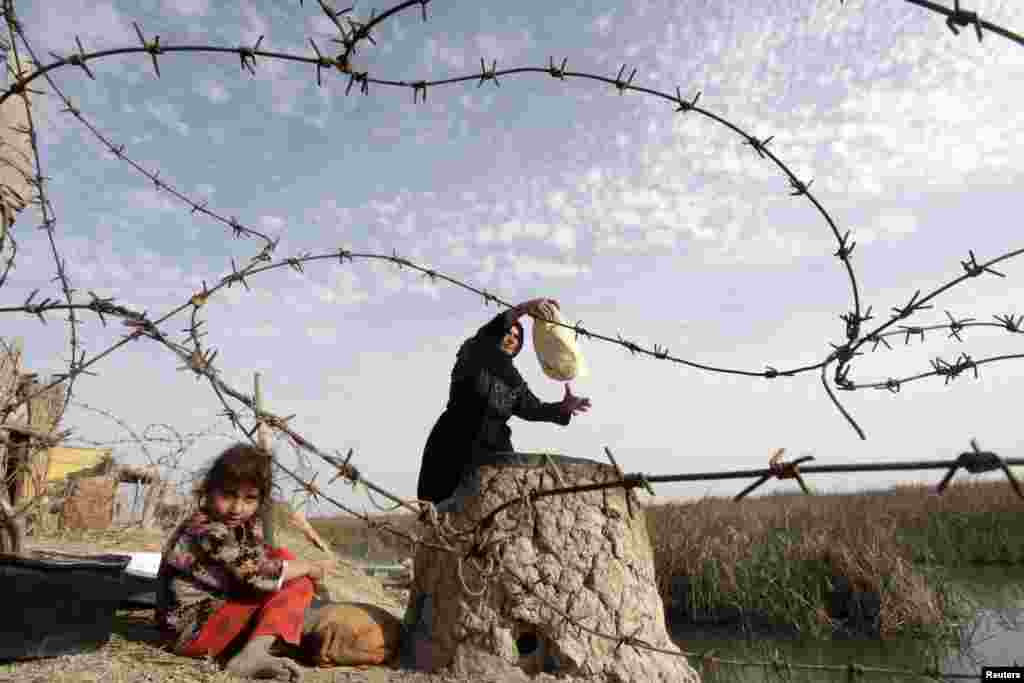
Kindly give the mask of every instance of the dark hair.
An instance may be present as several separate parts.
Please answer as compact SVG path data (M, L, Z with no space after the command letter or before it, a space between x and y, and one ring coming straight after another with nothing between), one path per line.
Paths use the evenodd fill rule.
M215 491L235 490L240 485L244 483L256 486L260 492L260 507L269 505L273 484L271 457L265 450L245 443L236 443L224 451L213 461L199 485L193 490L198 504L203 497L211 495Z

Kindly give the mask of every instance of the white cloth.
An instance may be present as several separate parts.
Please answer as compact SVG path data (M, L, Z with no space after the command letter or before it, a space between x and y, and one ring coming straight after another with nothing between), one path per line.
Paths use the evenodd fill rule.
M156 578L158 573L162 555L160 552L133 552L129 554L131 559L124 571L129 574L145 578Z
M588 376L589 371L584 358L577 345L575 338L576 332L572 329L533 318L533 344L543 372L550 378L560 381L567 381ZM563 322L559 309L545 301L539 307L539 311L543 317L559 323Z

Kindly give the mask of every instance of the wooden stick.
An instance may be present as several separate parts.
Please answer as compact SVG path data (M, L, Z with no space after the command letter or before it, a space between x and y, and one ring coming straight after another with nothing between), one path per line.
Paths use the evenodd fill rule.
M290 518L293 522L303 533L310 542L322 551L334 558L334 553L329 546L316 531L311 525L301 510L296 509L291 512Z
M273 504L271 500L261 510L261 518L263 525L265 542L272 547L276 547L273 525ZM254 372L254 406L257 419L262 416L263 404L260 380L262 375L258 372ZM267 454L271 454L269 433L262 423L257 426L257 443ZM268 497L272 494L268 491Z

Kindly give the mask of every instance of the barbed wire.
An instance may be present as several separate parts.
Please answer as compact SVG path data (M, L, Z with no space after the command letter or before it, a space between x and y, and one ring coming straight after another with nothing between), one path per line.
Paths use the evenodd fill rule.
M73 292L65 267L65 262L58 249L54 235L57 219L52 205L47 196L45 184L48 179L44 174L32 108L29 100L28 69L23 67L15 36L19 36L37 68L39 63L27 40L22 33L14 12L13 0L3 0L3 12L7 27L13 64L8 63L8 72L13 76L14 84L7 90L18 94L22 100L25 116L26 128L15 128L16 132L27 136L31 147L35 176L29 179L37 195L29 203L38 207L42 220L40 228L46 231L52 257L56 266L56 276L53 281L59 281L65 301L71 305ZM68 319L70 358L69 365L72 369L79 357L78 323L74 309L68 309ZM58 414L62 414L73 394L75 378L68 376L64 401ZM7 232L11 232L10 226L5 226Z
M925 303L965 279L987 272L1000 275L991 269L993 264L1020 255L1024 250L1010 252L981 265L977 265L972 251L970 262L960 262L967 273L918 300L919 291L906 306L895 308L891 319L866 335L860 335L860 325L871 319L870 309L862 315L858 284L849 260L856 243L851 241L849 231L843 236L829 214L808 188L813 181L804 183L765 146L773 138L757 139L735 124L711 112L696 106L700 93L691 101L684 100L678 87L675 94L632 85L636 69L623 81L626 66L621 67L615 79L590 73L565 71L566 59L556 68L553 58L548 68L524 67L497 71L495 61L489 70L481 59L481 74L431 81L422 80L413 82L370 79L363 72L362 83L410 87L425 97L427 86L450 84L478 79L478 86L503 74L544 73L563 80L567 77L596 80L615 86L620 93L631 90L667 99L677 105L677 111L695 111L729 128L744 138L759 156L773 161L787 177L794 190L792 196L806 195L828 224L839 246L836 254L848 272L854 300L854 311L840 316L846 326L847 341L840 345L833 344L833 353L821 363L781 371L769 364L763 371L738 370L707 365L668 355L667 346L649 350L619 336L617 341L634 355L638 353L708 371L773 379L818 369L823 373L835 361L833 381L839 389L886 388L924 377L945 376L947 383L966 368L976 369L978 363L1019 358L1015 355L996 357L979 362L934 365L933 371L905 378L857 384L849 379L850 363L858 348L868 341L874 342L882 331L918 311L929 307ZM124 156L124 145L116 146L85 120L81 113L56 86L47 71L66 65L81 66L90 77L94 77L86 64L87 60L118 54L145 52L149 54L159 78L157 55L182 51L237 52L244 67L251 68L258 56L317 64L318 83L322 67L331 66L358 79L348 66L348 59L356 43L369 37L369 28L401 10L420 4L425 10L426 2L404 2L366 24L350 21L350 29L342 27L337 17L349 11L336 12L318 0L322 10L341 30L342 40L332 39L346 46L345 54L334 60L323 56L311 40L317 58L261 51L255 48L225 48L214 46L161 46L158 40L147 42L140 28L135 25L142 47L85 53L78 41L78 53L41 68L28 79L42 74L66 104L65 111L74 114L117 158L124 158L154 183L158 189L164 189L189 204L193 212L200 210L230 226L236 237L248 233L262 237L267 244L252 262L267 260L276 242L265 235L241 225L236 218L227 219L212 212L159 180L159 172L150 172ZM824 387L831 401L862 439L866 438L862 429L842 405L823 378ZM956 20L949 25L953 30L967 14L958 7L946 14ZM576 332L606 341L613 340L605 335L589 335L577 326ZM290 263L296 266L302 259L291 258ZM11 93L0 94L0 104Z
M517 499L507 501L483 516L479 524L482 529L490 528L499 514L516 505L529 504L547 497L616 489L628 490L642 488L654 496L653 484L757 478L759 479L735 496L734 501L739 501L772 478L782 480L795 479L805 493L811 493L802 478L803 474L909 471L947 470L947 474L937 487L936 492L941 494L961 467L973 475L1000 470L1006 475L1011 487L1020 499L1024 500L1024 491L1009 466L1024 466L1024 458L1002 458L992 451L982 451L975 440L971 439L971 451L962 452L955 460L858 463L808 466L804 467L802 463L815 460L814 456L805 456L789 462L780 459L786 449L778 449L769 462L769 468L711 472L658 475L642 473L623 474L610 449L605 446L605 451L618 475L619 479L605 482L534 490ZM516 455L537 455L541 454L517 453Z
M835 380L840 389L849 391L867 388L883 388L896 392L905 383L930 377L944 377L947 384L969 368L977 375L978 366L998 361L1022 358L1024 354L1007 354L975 360L965 353L951 364L940 359L932 362L933 370L900 379L889 378L875 382L856 384L849 379L849 360L860 353L854 349L871 341L873 352L881 344L891 349L887 337L904 336L907 341L914 335L922 337L926 330L949 330L952 336L963 342L960 332L969 327L985 327L1003 329L1011 333L1020 333L1022 320L1011 313L993 316L997 323L975 322L973 318L956 319L947 311L950 323L924 326L901 326L899 331L884 332L887 328L909 315L904 308L897 308L891 320L853 342L853 346L834 347L834 352L818 363L780 370L770 365L768 370L756 371L707 365L668 354L668 348L654 344L653 348L647 348L630 340L590 331L578 323L574 325L537 316L538 320L573 330L577 338L596 339L621 346L634 356L638 354L716 373L774 378L794 376L815 369L822 370L824 388L834 398L824 374L831 363L847 361ZM414 269L434 281L440 279L484 297L485 305L491 302L508 307L513 305L489 292L396 255L351 252L343 248L320 254L304 254L265 263L269 256L261 256L240 270L233 262L233 271L212 288L206 285L190 299L156 321L149 321L147 314L115 304L113 298L101 298L90 291L91 302L68 305L49 298L33 305L34 291L23 305L0 307L0 313L18 312L35 315L44 321L46 312L70 309L92 311L106 324L105 315L114 316L138 323L138 330L153 327L191 306L192 320L186 331L195 346L190 363L211 364L216 357L216 352L202 353L199 329L203 323L196 317L199 309L219 290L239 282L248 290L248 278L267 271L288 268L304 274L303 265L311 262L336 260L339 264L357 259L389 261L397 267ZM913 305L919 309L930 308L923 303L972 276L966 274L942 286ZM96 362L124 344L124 339L87 361L83 358L73 373L84 372ZM863 431L835 399L836 406L863 438ZM1024 252L1016 250L977 267L983 269L994 263ZM37 393L41 393L64 378L62 373L51 384L42 386ZM29 394L22 400L26 401L38 394Z
M35 157L39 199L44 220L65 298L64 304L46 299L40 304L31 304L36 290L22 306L0 308L0 312L21 312L36 315L45 323L44 312L60 310L68 311L72 340L72 357L68 372L62 378L71 381L89 367L132 340L147 337L159 342L186 363L181 368L207 380L225 409L224 416L251 440L259 426L263 425L284 435L299 449L318 456L337 470L339 476L364 486L368 496L375 493L419 514L421 522L433 528L445 542L432 545L415 536L357 512L326 495L313 479L307 482L274 458L275 465L291 477L313 497L323 498L340 509L362 519L374 528L396 533L417 546L440 548L453 553L454 541L490 531L479 526L469 529L455 530L439 517L433 506L419 501L411 503L369 482L349 462L352 452L344 459L326 453L293 430L287 422L295 416L284 418L256 407L251 397L227 385L212 366L218 352L202 349L199 310L217 290L239 282L248 290L246 278L270 270L287 266L301 273L303 264L317 260L338 259L339 263L356 258L387 260L399 267L409 267L434 280L438 277L483 296L486 304L492 301L505 306L509 305L485 290L481 290L392 254L358 254L342 249L319 255L305 254L275 262L269 256L276 242L263 234L243 227L235 217L229 220L210 211L159 179L159 172L150 172L124 156L124 146L116 146L91 125L60 91L49 75L49 71L68 65L79 66L93 79L87 61L120 54L148 53L157 77L161 77L157 56L177 52L219 52L237 54L243 69L253 74L257 56L315 64L317 83L322 84L321 71L326 68L350 76L346 94L358 83L361 93L368 94L369 84L407 87L413 90L414 101L425 100L428 87L474 81L480 86L489 81L500 87L499 77L525 73L542 73L561 80L568 78L594 80L613 86L620 94L629 91L660 97L676 106L675 112L696 112L734 131L763 159L769 159L786 175L795 196L806 196L826 221L839 246L836 254L847 273L852 291L853 311L840 317L846 325L846 343L833 345L833 352L822 362L782 371L770 366L761 371L746 371L705 365L669 355L666 347L655 346L653 351L627 340L589 332L579 324L571 325L550 321L576 331L577 335L618 344L634 355L641 354L709 371L772 378L820 370L826 391L844 416L863 438L863 432L835 398L827 381L826 371L835 364L833 381L839 389L880 388L879 384L854 384L848 377L850 362L864 344L872 342L875 348L888 337L898 334L923 336L924 329L948 329L960 342L959 332L968 327L979 326L1002 327L1012 333L1019 332L1019 321L1010 313L1006 318L994 317L1000 324L975 322L971 319L956 320L948 313L950 325L934 325L923 328L901 326L901 331L886 331L900 321L931 306L926 304L950 288L982 273L1001 275L989 267L1021 254L1024 250L1012 251L980 265L975 261L973 251L969 262L961 262L966 273L921 298L919 290L905 306L894 308L891 318L866 334L862 334L861 325L871 319L870 307L862 313L858 283L850 259L855 243L851 241L849 232L842 235L832 218L809 189L813 181L803 182L766 147L773 138L758 139L735 124L697 105L700 92L691 100L684 99L677 87L675 95L631 84L637 69L623 80L627 66L623 65L614 79L599 75L566 70L567 59L557 68L552 57L549 67L526 67L498 70L496 59L489 66L481 59L481 73L434 81L396 81L370 78L366 71L358 72L351 69L350 58L362 41L373 42L370 30L399 11L420 5L425 21L427 0L405 2L366 22L360 22L347 18L347 29L339 19L350 10L335 12L322 0L317 0L320 7L336 25L341 39L331 39L345 47L343 53L334 58L325 57L314 42L310 42L317 57L312 58L258 50L261 38L253 48L227 48L212 46L161 46L158 39L147 41L140 27L135 25L142 48L122 48L86 54L76 37L78 52L44 67L38 66L34 73L21 77L0 96L0 104L14 94L24 94L30 81L42 74L68 107L65 111L71 113L120 159L125 160L161 189L190 204L193 213L200 212L229 225L236 236L249 235L261 237L265 242L264 249L244 268L239 269L232 258L232 272L211 289L203 283L203 290L158 319L150 320L145 311L139 312L113 304L113 298L102 299L91 293L92 301L87 304L76 304L53 235L54 214L43 192L43 178L33 126L29 127ZM119 317L134 330L131 334L86 362L84 353L78 358L75 310L89 310L97 314L105 325L104 314ZM976 361L963 354L953 362L935 360L932 372L883 383L886 389L929 376L944 376L947 384L966 370L976 370L980 364L1024 356L1020 354L1000 356ZM1018 35L979 19L975 13L962 10L957 3L953 11L919 0L906 1L946 15L949 28L957 34L957 27L974 26L979 39L983 27L1024 45ZM851 677L863 673L922 675L938 678L977 678L972 676L932 672L913 672L855 665L836 667L785 663L785 668L848 672ZM186 330L191 348L171 341L159 328L161 324L191 306L191 326ZM602 634L587 628L569 615L561 615L579 628L634 648L658 649L631 636ZM12 0L3 0L12 42L16 33L29 52L36 59L14 16ZM992 465L983 458L964 459L962 454L953 467L949 462L931 464L951 468L944 483L948 482L957 467L971 468ZM583 490L578 487L571 491L524 492L515 502L531 507L535 499L545 495L565 495ZM780 467L758 470L754 476L775 476L782 479L796 471L796 464L785 463ZM240 413L229 405L229 397L254 412L254 423L249 430L242 424ZM614 486L626 489L627 477L637 477L636 486L657 482L658 478L645 475L625 475ZM776 665L771 663L710 658L714 662L757 666ZM498 564L499 569L522 581L512 570ZM817 468L804 468L802 472L825 471L830 465ZM483 545L474 544L478 552L482 547L497 548L494 542ZM495 560L489 559L487 572L494 572ZM999 467L1018 462L999 460ZM464 560L471 559L460 557L459 570L461 575ZM670 477L692 477L701 475L664 475ZM480 567L479 561L467 562L470 566ZM13 262L13 253L3 278ZM682 656L692 653L668 652Z

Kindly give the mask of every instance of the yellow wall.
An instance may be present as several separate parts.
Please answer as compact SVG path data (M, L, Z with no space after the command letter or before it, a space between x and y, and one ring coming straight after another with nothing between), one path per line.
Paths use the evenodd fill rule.
M52 447L49 451L49 467L47 475L47 481L55 481L65 478L68 474L97 465L105 458L111 456L112 448L86 448Z
M15 502L19 502L36 495L38 484L45 466L47 482L58 481L75 472L86 469L98 464L112 453L112 449L53 447L37 455L32 467L19 478L16 485Z

